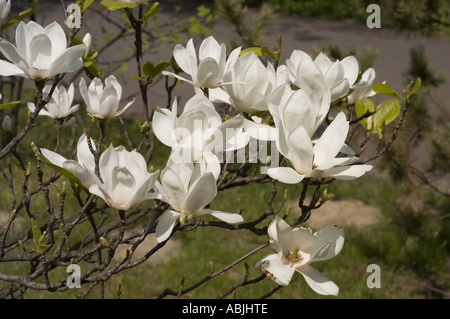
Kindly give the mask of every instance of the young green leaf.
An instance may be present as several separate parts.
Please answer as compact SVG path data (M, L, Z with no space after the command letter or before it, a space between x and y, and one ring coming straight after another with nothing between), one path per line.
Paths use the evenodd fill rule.
M377 112L375 113L374 118L374 126L375 128L381 125L386 125L395 120L399 114L400 112L400 104L395 100L388 100L383 102Z
M398 99L401 99L400 95L394 90L387 85L382 83L376 83L372 85L372 90L377 93L388 95L394 97Z
M262 51L260 47L251 47L241 51L240 54L241 55L242 55L248 52L253 52L258 56L262 56Z
M414 95L420 88L421 86L421 79L418 77L415 82L413 87L410 93L410 96Z
M137 3L130 3L118 1L110 0L104 0L100 2L102 3L101 4L105 6L109 9L115 11L115 10L119 10L127 8L131 8L130 9L137 7Z
M154 15L162 9L157 6L159 6L159 2L154 2L151 7L144 13L144 19L148 19L147 18Z
M0 110L5 109L11 107L20 103L22 101L14 101L12 102L7 103L3 104L0 104Z
M17 15L9 19L1 28L2 31L6 29L10 26L15 24L25 19L33 14L38 10L34 9L28 9L26 10L21 12Z
M371 100L367 98L362 98L364 99L359 100L355 105L356 114L358 118L362 117L364 115L368 112L373 112L375 111L375 107L372 101ZM372 129L367 127L367 118L365 118L360 120L361 125L367 129L369 130Z

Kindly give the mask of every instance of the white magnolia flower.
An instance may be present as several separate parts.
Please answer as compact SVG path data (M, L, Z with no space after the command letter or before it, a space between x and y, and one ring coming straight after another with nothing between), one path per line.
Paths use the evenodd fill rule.
M107 119L119 116L129 108L135 99L131 101L119 111L118 109L122 93L122 87L114 75L110 75L105 81L105 88L102 82L99 78L94 78L88 88L84 79L85 78L81 78L79 86L80 92L87 107L88 114L100 119Z
M360 81L352 86L353 91L348 97L348 103L353 104L364 98L367 98L375 95L376 93L371 88L376 76L374 68L368 68L362 75Z
M330 99L331 99L329 90L323 90L321 94L323 98L319 100L313 97L304 90L292 90L289 85L285 85L276 89L268 100L268 104L270 112L273 117L276 127L285 131L279 134L288 135L300 126L304 127L309 136L313 136L317 129L323 122L330 108Z
M31 21L26 24L24 22L20 22L16 30L16 47L12 44L4 39L0 38L0 50L3 54L10 62L0 60L0 75L5 76L20 76L39 81L48 80L61 73L73 72L82 67L82 62L81 57L86 49L86 45L82 44L67 48L67 41L65 33L62 27L55 21L44 28L35 22Z
M117 209L126 211L137 207L142 201L159 197L155 192L151 192L158 176L159 170L153 173L148 173L146 161L143 156L134 150L130 152L126 150L122 145L116 148L110 147L100 156L99 165L99 169L102 182L96 175L91 173L94 183L90 185L89 192L102 198L108 205Z
M183 71L191 76L191 81L171 72L165 71L161 72L165 75L173 76L189 83L196 87L203 88L215 88L228 83L223 83L223 76L232 68L239 56L241 48L233 49L227 60L226 52L226 48L225 44L219 44L212 35L202 42L199 49L199 58L197 61L197 56L193 42L193 38L189 40L185 48L181 44L177 44L174 49L173 55L178 65Z
M166 210L161 216L155 230L156 235L158 242L163 242L169 238L178 219L182 223L192 219L200 218L202 215L209 214L223 221L230 223L238 223L243 221L242 216L238 214L225 212L203 208L211 203L217 194L216 179L212 172L203 172L199 164L190 163L176 160L171 156L166 166L161 173L160 179L161 183L156 182L156 187L161 195L161 199L167 203L172 207Z
M7 18L10 11L11 5L11 0L0 0L0 28L7 20Z
M202 94L196 94L187 102L182 113L177 118L178 105L175 99L171 110L165 109L158 109L153 116L153 130L157 138L164 144L174 149L184 148L192 150L193 154L188 156L188 161L198 162L204 160L208 160L216 161L213 154L217 154L225 150L233 150L245 146L248 141L242 133L241 135L243 119L240 114L224 122L215 109L213 103Z
M288 285L295 271L299 272L304 278L309 286L317 293L323 295L337 295L339 291L339 287L327 277L309 265L314 262L328 260L339 254L342 249L344 242L344 230L334 225L328 225L313 233L311 229L300 227L292 229L281 217L276 216L270 224L268 228L268 234L271 247L275 249L277 253L266 256L257 263L257 266L261 266L267 276L278 284L284 286Z
M358 76L359 70L358 62L354 56L349 56L340 61L332 62L325 54L321 53L313 60L307 53L299 50L294 50L289 59L286 60L286 65L290 75L291 80L295 85L309 93L318 94L320 95L323 89L329 89L331 93L331 101L334 101L344 96L349 92L350 88L355 82Z
M225 82L235 83L223 87L223 90L229 95L230 101L230 105L241 112L251 114L261 111L268 111L267 100L270 95L277 86L277 79L275 70L270 62L265 67L254 52L248 52L239 57L231 70L223 78Z
M285 167L269 168L267 172L269 176L284 183L293 184L300 183L305 177L316 178L330 177L343 180L349 180L357 178L361 176L366 172L372 169L372 165L352 165L359 159L355 156L345 157L336 157L341 152L349 155L353 155L353 151L345 143L349 127L349 123L346 119L345 114L341 111L323 133L319 139L313 141L305 128L300 126L286 136L283 128L278 129L279 134L276 143L280 153L288 159L292 167Z
M49 102L45 106L40 112L39 115L44 115L50 117L54 119L63 119L67 117L75 112L79 109L79 104L72 106L72 104L74 97L74 87L72 82L67 91L64 86L56 87ZM51 89L52 85L46 85L43 90L44 100L48 95ZM28 101L27 105L30 112L34 112L35 108L35 104Z
M95 165L94 156L91 151L88 144L86 135L84 134L78 139L77 150L77 161L73 160L67 159L59 154L44 148L40 149L42 155L51 163L56 166L63 168L71 173L76 177L77 177L83 186L88 189L94 181L92 175L95 171ZM94 151L96 148L94 142L91 137L90 142Z

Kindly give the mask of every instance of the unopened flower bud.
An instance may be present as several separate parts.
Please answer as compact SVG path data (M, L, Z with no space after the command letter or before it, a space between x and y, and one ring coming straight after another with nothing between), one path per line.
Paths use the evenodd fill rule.
M7 114L4 118L1 125L1 129L5 132L11 132L12 130L12 121L11 117Z

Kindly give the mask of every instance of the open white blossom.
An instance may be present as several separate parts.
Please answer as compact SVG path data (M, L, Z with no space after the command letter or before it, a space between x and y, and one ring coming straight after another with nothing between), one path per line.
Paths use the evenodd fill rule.
M189 83L195 87L204 88L215 88L228 83L223 83L223 76L232 68L239 56L241 48L234 49L227 58L226 53L226 48L225 44L219 44L212 35L204 40L200 46L199 50L198 61L196 51L193 43L193 39L190 39L185 47L180 44L176 45L173 51L173 55L179 67L186 73L191 76L192 81L171 72L163 71L162 74L172 76Z
M122 94L122 87L114 75L110 75L105 81L105 87L99 78L94 78L88 88L85 79L81 78L79 86L80 92L87 107L88 114L100 119L107 119L119 116L131 106L135 99L132 100L119 111L119 105Z
M345 114L341 111L323 133L319 139L313 141L305 128L301 125L287 135L283 134L286 130L279 126L279 134L277 140L277 146L281 154L287 158L292 167L283 167L269 168L267 172L270 177L284 183L293 184L300 183L305 177L316 178L331 177L343 180L349 180L357 178L361 176L366 172L372 169L372 165L361 165L353 164L359 159L355 156L345 157L336 156L341 152L352 156L353 151L344 143L349 129L349 123L346 119Z
M148 173L146 161L143 156L134 150L130 152L126 150L122 145L116 148L111 147L102 153L99 162L99 169L102 180L99 179L95 174L91 174L94 181L89 188L89 192L102 198L108 205L117 209L126 211L135 208L144 200L153 199L158 197L157 193L152 192L154 185L159 174L159 170L152 173Z
M74 87L72 82L67 91L64 86L56 87L49 101L40 112L39 115L44 115L50 117L54 119L63 119L67 117L75 112L79 109L79 104L72 106L72 104L74 97ZM48 95L51 89L52 85L46 85L43 90L44 98ZM27 106L30 112L34 112L35 108L35 104L28 101Z
M199 218L203 215L208 214L228 223L238 223L243 221L242 216L238 214L219 211L205 208L215 197L217 193L216 180L212 172L202 171L201 165L177 160L173 154L169 159L167 164L161 173L160 177L161 183L156 182L156 187L160 194L163 201L170 204L171 208L167 209L161 216L155 231L158 242L163 242L169 238L178 219L182 223L189 220Z
M248 142L243 135L238 133L242 130L243 117L238 115L224 122L215 109L213 103L202 94L196 94L187 102L182 113L177 118L178 104L175 99L171 110L161 108L156 111L153 117L153 129L156 136L162 143L174 149L190 149L193 153L187 157L187 161L191 161L200 162L204 160L216 162L218 166L215 175L217 176L220 170L220 166L215 154L225 150L233 150L244 146Z
M286 64L291 80L295 85L309 93L320 95L324 89L329 89L331 93L331 101L334 101L346 95L355 82L359 73L359 67L358 62L354 56L349 56L340 61L332 62L324 53L320 53L314 60L306 53L300 50L294 50L289 59L286 60Z
M22 76L37 81L43 81L48 80L61 73L73 72L81 68L82 64L81 57L86 50L85 43L67 48L67 41L65 33L62 27L56 21L44 27L30 20L27 24L20 22L17 27L15 36L16 46L0 37L0 50L3 54L10 62L0 60L0 76Z
M311 229L302 227L292 228L280 217L276 216L270 224L268 228L268 234L271 247L275 249L277 253L268 255L258 262L256 266L261 266L268 278L283 286L287 286L296 271L300 273L304 278L309 286L317 293L323 295L337 295L339 291L339 287L327 277L309 265L314 262L329 260L339 254L342 249L344 242L344 230L334 225L329 225L324 227L313 233Z
M42 155L52 164L58 167L60 167L68 171L78 178L81 183L85 188L89 188L94 181L92 177L92 173L93 175L95 170L95 165L94 156L90 150L87 138L84 133L79 139L77 145L77 161L73 160L67 159L59 154L50 150L43 148L40 149ZM90 142L94 152L96 148L94 142L91 137Z
M261 111L268 111L267 100L277 86L277 79L275 70L270 62L265 67L254 52L247 52L239 57L233 67L224 77L225 82L235 83L222 87L229 97L230 105L241 112L251 114Z
M323 89L320 94L322 97L320 100L313 97L304 90L292 90L288 85L276 89L268 100L268 104L270 112L273 117L276 127L285 130L279 134L287 136L300 126L304 127L309 136L313 136L319 126L321 125L329 111L331 99L329 90Z

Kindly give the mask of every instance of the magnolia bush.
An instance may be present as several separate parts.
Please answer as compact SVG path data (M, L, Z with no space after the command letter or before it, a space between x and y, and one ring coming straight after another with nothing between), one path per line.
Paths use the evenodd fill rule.
M314 210L325 204L332 196L327 193L327 186L337 179L351 182L374 168L368 163L384 154L397 137L411 98L420 86L420 80L410 84L400 95L384 83L375 83L375 69L360 70L358 62L353 55L334 62L322 52L314 58L299 49L293 51L285 61L281 57L281 36L272 47L238 47L231 50L211 36L203 40L193 39L175 45L171 62L153 63L144 59L143 31L160 9L158 4L145 1L102 1L101 5L115 15L125 17L135 34L136 84L142 95L128 100L120 82L114 74L104 76L96 61L99 52L93 50L97 34L86 33L83 25L70 24L73 14L43 26L33 21L25 22L32 11L25 11L7 21L11 1L0 1L0 20L8 29L15 28L15 41L0 38L0 73L2 79L22 77L35 87L35 99L9 102L0 105L3 137L0 153L0 171L4 180L2 193L9 193L10 201L2 204L3 223L0 230L0 262L5 266L0 274L2 298L22 296L26 290L64 291L70 288L67 280L51 274L72 265L85 262L78 279L85 298L97 285L104 297L104 283L112 277L148 261L180 232L194 231L199 227L217 227L236 232L247 232L260 239L261 244L220 270L213 271L192 286L152 292L160 297L171 295L180 297L264 249L268 256L248 266L245 278L220 296L229 295L239 287L269 278L279 286L287 286L296 270L317 294L337 295L340 287L309 264L331 259L344 248L344 230L333 224L314 231L302 226ZM213 199L225 195L224 190L264 183L270 191L265 210L256 218L251 218L246 211L222 211L214 207ZM129 145L120 145L109 137L111 119L118 117L123 125L124 112L139 105L144 111L145 123L140 125L140 144L135 146L130 140L126 125L121 126ZM157 77L192 86L192 97L185 102L172 97L169 85L167 92L170 102L167 106L154 107L149 104L148 88ZM61 128L75 114L91 119L71 152L64 152L60 146ZM293 218L285 208L286 194L276 205L277 189L285 184L298 184L298 204L301 214ZM57 135L57 144L32 141L33 159L19 153L25 137L35 134ZM13 118L8 111L26 104L30 112L16 120L17 132L11 130ZM148 236L155 236L156 242L142 257L133 258L136 250ZM157 145L164 145L172 150L163 167L156 167L154 160L160 156ZM52 118L57 127L52 133L39 131L41 115ZM82 15L91 10L92 0L76 1ZM64 83L64 76L71 72L83 72L75 83ZM125 258L114 258L120 246L128 248ZM31 265L26 273L14 270L19 263ZM39 198L45 198L39 211L32 204ZM376 93L382 101L376 106L372 99ZM69 196L74 198L75 207L68 207ZM13 228L20 218L26 226Z

